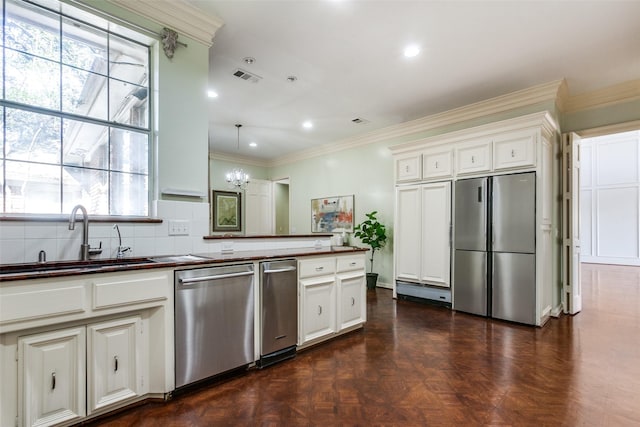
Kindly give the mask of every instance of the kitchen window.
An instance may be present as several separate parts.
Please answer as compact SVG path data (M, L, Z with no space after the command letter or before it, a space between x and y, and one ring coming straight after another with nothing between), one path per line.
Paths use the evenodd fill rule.
M60 214L70 212L75 204L83 204L92 215L148 216L149 208L149 180L151 139L149 89L150 47L131 38L132 32L127 29L117 33L111 30L120 27L99 16L54 0L0 0L1 18L0 76L2 81L2 96L0 104L0 207L5 214Z

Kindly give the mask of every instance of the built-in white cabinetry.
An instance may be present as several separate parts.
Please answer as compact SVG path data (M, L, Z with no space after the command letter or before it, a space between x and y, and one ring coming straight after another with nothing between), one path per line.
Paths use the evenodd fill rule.
M557 252L558 216L553 202L557 199L557 178L558 128L547 111L409 142L392 147L397 166L422 156L422 175L418 180L416 171L407 180L397 172L394 235L394 267L395 289L399 282L403 288L403 295L447 301L447 286L456 287L450 280L451 256L452 208L452 193L456 179L461 179L521 172L536 172L536 324L541 325L552 312L560 312L559 307L552 307L554 293L559 293L559 273L553 262L554 244Z
M516 168L529 167L535 165L536 154L535 150L536 146L535 132L529 131L523 132L514 132L496 136L494 140L493 161L495 170L500 170Z
M173 359L173 269L158 269L81 275L58 278L6 281L0 284L0 426L67 425L82 421L87 417L104 413L152 395L160 397L174 389Z
M87 329L87 366L88 374L87 378L88 412L90 414L98 410L138 395L140 377L138 363L140 357L139 342L138 336L141 328L141 320L139 316L121 319L89 325Z
M491 170L492 159L491 155L492 145L490 139L483 139L461 144L456 147L456 155L457 161L456 170L458 175L465 174L487 172Z
M441 182L397 187L396 192L395 238L396 278L412 282L416 282L445 287L450 287L450 236L451 214L451 181Z
M345 256L328 256L299 259L298 269L299 281L299 333L298 342L299 346L324 340L346 330L362 325L366 320L366 305L365 260L363 254Z
M252 179L247 186L245 193L246 206L245 210L245 233L247 236L256 235L269 235L273 234L273 226L272 207L273 203L272 186L272 182L267 180L260 180Z
M85 397L86 364L85 359L85 327L75 327L21 337L18 341L18 413L17 426L49 426L65 422L79 421L86 414Z
M430 179L445 178L449 178L453 176L453 151L451 148L439 147L438 148L425 151L423 154L423 171L422 178L426 180Z
M421 161L422 157L420 153L410 153L412 154L397 157L395 160L395 176L397 182L404 182L417 181L421 179Z

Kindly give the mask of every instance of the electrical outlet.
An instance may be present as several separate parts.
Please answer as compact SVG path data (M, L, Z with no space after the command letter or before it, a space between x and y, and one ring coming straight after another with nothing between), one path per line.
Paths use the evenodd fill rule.
M170 236L189 235L190 222L187 220L169 220L168 225L168 229L169 229L168 233Z

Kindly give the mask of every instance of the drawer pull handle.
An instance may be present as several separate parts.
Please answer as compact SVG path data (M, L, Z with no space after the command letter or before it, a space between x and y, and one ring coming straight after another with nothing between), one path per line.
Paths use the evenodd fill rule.
M512 148L511 152L511 156L512 158L515 157L515 152Z
M353 306L355 305L355 301L354 297L351 297L351 305Z
M436 161L435 164L435 168L438 169L439 165L438 161Z
M114 356L114 372L117 372L118 370L118 356L116 356L118 355Z
M323 271L324 267L322 266L318 267L316 267L315 270L318 271Z
M351 261L350 266L356 266L357 263L356 262L352 262Z
M322 306L319 305L318 308L318 315L321 315L322 313Z
M473 156L471 156L471 162L474 163L475 163L475 157Z
M56 386L56 375L54 370L51 375L52 377L51 390L55 390Z

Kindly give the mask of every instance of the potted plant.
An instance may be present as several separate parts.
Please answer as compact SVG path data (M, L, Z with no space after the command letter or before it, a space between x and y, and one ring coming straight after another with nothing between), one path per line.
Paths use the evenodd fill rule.
M367 284L367 289L375 289L377 282L378 273L373 273L373 265L375 252L385 246L387 242L386 225L381 224L376 217L377 211L365 214L367 219L354 227L354 236L359 238L362 242L371 247L371 256L370 258L371 268L370 272L366 274Z

